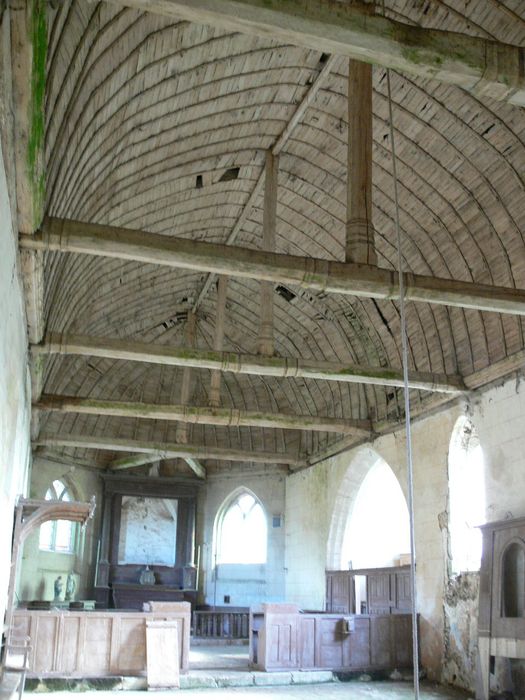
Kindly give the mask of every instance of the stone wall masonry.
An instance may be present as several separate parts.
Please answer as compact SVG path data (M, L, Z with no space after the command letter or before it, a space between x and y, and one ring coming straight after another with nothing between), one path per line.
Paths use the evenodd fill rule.
M485 511L486 522L507 518L525 516L525 386L522 378L518 376L475 397L469 407L469 414L477 432L484 455L486 496ZM479 578L477 571L450 577L447 582L444 604L445 640L443 674L443 680L473 692L475 681L475 660L477 645L477 629ZM525 663L519 659L507 664L501 659L496 665L496 673L492 680L493 689L497 691L509 690L508 683L510 678L515 698L525 698Z

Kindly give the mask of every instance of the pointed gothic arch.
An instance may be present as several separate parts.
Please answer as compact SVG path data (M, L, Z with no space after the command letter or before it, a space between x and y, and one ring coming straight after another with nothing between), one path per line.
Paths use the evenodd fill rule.
M251 490L245 487L238 487L225 500L217 512L214 528L214 546L215 560L217 564L265 564L267 559L268 536L267 515L261 502Z
M389 565L396 555L409 552L409 517L404 492L394 472L385 460L374 449L366 448L359 451L349 465L343 478L335 501L327 549L327 569L347 568L349 556L345 555L345 539L352 537L351 530L352 518L359 517L360 499L370 497L369 511L373 515L369 525L362 524L363 534L359 537L369 537L372 526L379 535L378 541L386 541L386 535L396 534L392 528L379 532L377 528L384 527L384 523L390 521L399 524L402 519L402 534L397 533L397 537L390 540L390 557L384 553L371 558L368 563L360 563L358 558L353 562L353 566L382 566ZM376 490L372 487L368 496L364 496L368 484L378 471L382 471L384 479L377 479ZM394 507L396 515L388 516L389 507ZM381 518L374 518L374 509L381 513ZM380 482L386 479L385 490Z

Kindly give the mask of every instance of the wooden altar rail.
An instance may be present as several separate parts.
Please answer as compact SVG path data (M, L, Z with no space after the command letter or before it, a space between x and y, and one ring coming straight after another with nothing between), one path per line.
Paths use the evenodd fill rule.
M249 635L249 610L237 611L213 611L207 610L205 611L194 611L193 616L193 636L200 638L235 639L248 639Z

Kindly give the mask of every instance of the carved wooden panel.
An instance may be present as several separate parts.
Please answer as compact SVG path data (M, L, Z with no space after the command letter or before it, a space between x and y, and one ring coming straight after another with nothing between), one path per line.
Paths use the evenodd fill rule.
M412 635L412 619L410 615L401 615L395 616L395 625L391 619L391 632L392 642L391 646L393 657L395 661L395 666L399 668L407 668L413 666Z
M411 593L411 581L409 572L403 573L401 572L396 574L395 578L396 592L396 612L409 612L411 609L411 602L412 598Z
M390 573L382 573L370 574L367 578L367 588L368 612L375 614L389 614L394 606L395 608L395 601L392 600L391 589L391 581L392 577Z
M355 616L355 629L348 637L347 650L348 648L348 656L345 660L347 665L351 668L364 669L371 667L370 634L370 620L369 616Z
M327 574L326 583L327 581L327 593L326 597L327 603L327 611L332 612L345 614L354 613L354 594L353 577L345 570L340 572L334 572Z
M319 648L319 666L322 668L341 668L345 665L343 659L343 642L340 630L341 624L341 620L330 615L330 617L319 617L318 622Z
M392 652L391 643L391 627L389 617L381 617L371 621L370 632L370 666L388 667L391 657Z
M316 664L316 620L313 618L301 616L300 622L299 641L299 664L301 668L313 668Z

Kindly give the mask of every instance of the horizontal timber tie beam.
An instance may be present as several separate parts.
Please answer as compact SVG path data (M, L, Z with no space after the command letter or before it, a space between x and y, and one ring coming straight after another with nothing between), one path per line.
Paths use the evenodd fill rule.
M43 410L124 417L153 419L235 427L255 427L321 431L349 434L371 435L371 425L370 421L327 417L246 411L232 408L179 405L161 405L136 402L110 401L86 398L50 395L44 395L34 404L35 408Z
M456 85L482 98L486 96L498 100L504 100L525 107L525 79L523 68L525 48L458 33L413 26L370 13L370 5L324 0L175 0L112 0L118 4L166 16L276 40L283 43L301 46L391 68L408 74Z
M50 250L93 255L228 275L293 285L318 291L378 299L399 299L398 276L396 272L372 266L281 254L186 239L141 231L53 218L47 218L39 232L33 236L20 235L20 245L23 249ZM405 274L406 300L424 302L488 311L525 315L525 290L514 289L410 274Z
M107 467L110 471L115 471L124 470L157 462L159 461L158 455L145 453L143 454L137 454L117 459L111 462ZM199 461L194 458L188 457L184 459L186 463L199 478L205 479L207 475L206 469L201 465Z
M33 446L54 447L66 447L146 454L153 456L159 460L181 458L186 460L205 459L272 464L284 464L297 467L305 463L296 456L286 453L279 453L212 447L200 445L138 440L109 437L78 435L43 434L33 441Z
M361 383L400 387L404 386L402 369L360 366L350 364L292 358L267 357L189 348L180 348L104 338L50 334L42 344L31 346L34 360L41 354L79 355L175 366L189 367L263 376L302 378L352 383ZM463 382L459 376L419 372L409 372L409 388L438 392L457 393L464 390Z

